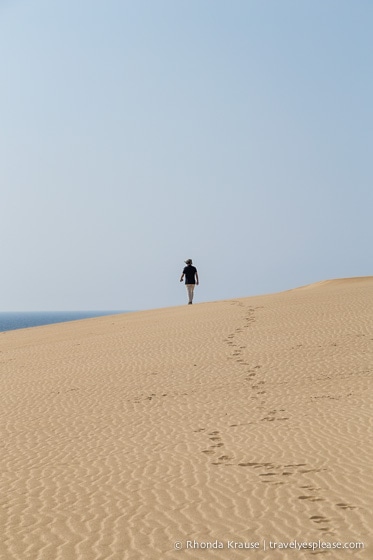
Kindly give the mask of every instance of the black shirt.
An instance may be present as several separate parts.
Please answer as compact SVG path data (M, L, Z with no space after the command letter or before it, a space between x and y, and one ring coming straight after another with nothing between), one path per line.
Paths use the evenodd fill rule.
M185 276L185 284L195 284L195 274L197 273L197 269L193 265L189 265L184 268L183 273Z

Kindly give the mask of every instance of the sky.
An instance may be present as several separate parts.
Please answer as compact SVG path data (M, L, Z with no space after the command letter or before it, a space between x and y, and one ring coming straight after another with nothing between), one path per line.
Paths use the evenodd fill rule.
M191 257L199 272L200 284L195 292L195 303L272 293L327 279L372 275L373 145L373 2L369 0L83 0L0 0L0 228L1 248L0 311L73 310L142 310L186 304L186 289L179 281L185 260Z

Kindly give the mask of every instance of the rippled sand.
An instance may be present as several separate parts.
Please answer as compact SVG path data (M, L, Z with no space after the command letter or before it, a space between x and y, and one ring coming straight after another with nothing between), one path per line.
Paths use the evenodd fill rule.
M373 559L372 526L373 465L372 449L373 277L327 281L277 294L148 311L15 331L0 334L1 463L1 525L0 560L134 560L213 559L302 560L317 556L327 559ZM365 549L282 549L278 543L310 543L365 543ZM258 550L238 548L258 541Z

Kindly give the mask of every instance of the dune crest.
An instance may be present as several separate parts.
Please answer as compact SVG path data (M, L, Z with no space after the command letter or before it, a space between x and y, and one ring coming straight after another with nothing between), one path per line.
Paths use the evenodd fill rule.
M292 290L317 289L327 287L334 288L341 287L347 287L350 285L370 286L373 281L373 276L367 276L363 277L352 277L340 278L325 280L313 283L295 288ZM292 291L291 289L286 291Z

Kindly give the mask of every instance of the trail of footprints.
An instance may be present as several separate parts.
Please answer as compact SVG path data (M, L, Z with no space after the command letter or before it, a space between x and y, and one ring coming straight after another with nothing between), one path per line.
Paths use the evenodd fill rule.
M255 321L254 311L263 307L261 306L253 308L249 308L247 314L244 318L244 325L241 327L237 327L234 332L228 335L224 342L232 348L232 354L228 359L233 360L240 365L244 366L248 366L246 378L244 378L248 383L252 383L251 387L253 394L249 397L254 400L265 398L266 393L265 384L266 383L263 379L259 380L258 377L260 374L261 365L251 366L243 357L243 352L246 348L246 345L242 344L242 336L240 344L235 342L236 337L243 333L245 328L249 327L251 322ZM284 409L280 409L279 411L275 410L270 411L261 419L268 422L289 420L289 417L284 415L285 411ZM244 307L243 302L232 302L233 305ZM263 400L261 404L265 404Z
M261 306L253 308L249 308L247 314L244 318L244 323L242 327L237 327L234 332L228 335L224 342L232 348L232 354L229 359L233 360L240 365L245 366L250 366L247 370L247 375L244 380L248 382L253 382L251 388L255 391L255 395L251 396L252 399L262 398L266 393L265 386L265 381L262 380L255 382L255 377L259 372L261 366L257 365L253 367L243 358L243 352L246 348L245 344L235 342L235 338L244 332L250 325L250 323L255 322L255 315L254 317L255 310L261 308ZM243 303L234 301L232 304L244 307Z
M291 463L283 465L276 464L272 462L264 462L248 461L237 463L234 462L234 458L224 451L224 442L221 434L217 429L207 433L209 439L211 443L208 448L201 452L210 457L215 459L211 464L215 466L221 466L225 467L230 466L252 469L257 475L263 483L275 486L280 486L285 484L293 478L299 491L298 500L312 504L316 506L318 502L324 502L327 500L319 495L322 494L322 488L314 486L310 484L303 485L299 485L299 477L304 474L321 472L327 470L324 468L313 468L306 463ZM333 534L334 530L331 526L333 520L316 513L309 516L309 520L316 526L319 531L325 534ZM353 510L357 507L344 502L333 503L334 507L344 510ZM206 432L205 428L200 428L194 432ZM237 427L233 423L230 427Z
M214 455L218 453L220 448L224 447L224 444L220 435L219 431L215 430L216 431L209 432L209 438L212 443L211 444L208 449L201 451L207 455ZM233 465L227 461L234 459L228 455L223 454L217 458L217 461L212 463L214 465ZM199 432L203 431L206 429L202 428L195 431Z
M318 468L311 468L305 463L294 463L283 465L278 465L271 462L258 462L252 461L233 463L233 457L223 452L224 444L219 430L215 430L207 433L211 443L208 448L202 451L205 455L215 459L211 464L215 466L235 466L253 469L262 482L274 486L280 486L305 474L327 470ZM243 358L242 353L247 346L235 344L235 337L244 332L243 329L248 328L251 322L256 321L253 315L256 308L250 308L243 327L239 327L224 340L233 350L231 358L241 365L250 366ZM326 501L319 495L322 489L308 484L298 486L299 492L298 500L312 504ZM250 386L257 394L251 398L256 399L266 394L264 386L266 381L254 381L259 372L261 365L257 365L247 370L247 376L245 380L254 384ZM330 526L332 520L322 515L313 514L308 518L322 533L334 533ZM290 419L283 414L287 412L283 409L268 411L261 420L266 422L285 421ZM344 502L339 502L333 505L339 509L348 510L356 509L357 507ZM234 304L243 307L242 302L231 302ZM204 432L206 428L200 428L194 432ZM229 427L237 427L237 424L233 424Z

